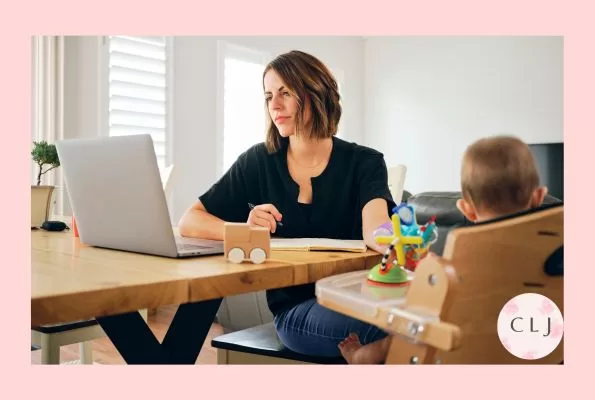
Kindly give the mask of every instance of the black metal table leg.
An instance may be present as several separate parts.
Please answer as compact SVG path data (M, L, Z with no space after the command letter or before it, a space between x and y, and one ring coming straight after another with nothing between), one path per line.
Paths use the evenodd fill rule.
M158 341L141 315L137 312L95 318L126 362L128 364L194 364L199 353L221 303L222 299L215 299L196 303L188 303L180 305L173 319L162 343Z

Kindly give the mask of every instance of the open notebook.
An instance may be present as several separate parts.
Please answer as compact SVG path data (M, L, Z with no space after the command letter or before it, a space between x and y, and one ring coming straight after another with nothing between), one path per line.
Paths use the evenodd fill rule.
M304 251L336 251L359 252L365 252L367 248L363 240L344 240L320 238L298 238L294 239L286 238L271 238L271 250Z

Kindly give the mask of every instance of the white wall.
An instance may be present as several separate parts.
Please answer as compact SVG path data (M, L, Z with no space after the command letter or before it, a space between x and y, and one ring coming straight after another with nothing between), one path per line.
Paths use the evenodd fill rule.
M80 137L92 137L100 134L101 118L100 110L101 82L101 63L99 59L99 54L101 50L101 38L94 36L87 36L83 37L65 37L64 90L64 133L65 139Z
M64 139L82 137L93 137L101 134L102 119L101 100L102 93L101 78L102 71L99 55L101 51L101 38L96 36L71 36L65 37L64 44ZM64 215L71 215L71 209L63 186L55 189L64 194Z
M365 143L384 152L388 164L405 164L408 168L405 188L413 193L432 190L458 190L460 158L466 146L478 138L502 132L518 135L527 142L563 142L563 39L559 37L376 37L364 39L364 99Z

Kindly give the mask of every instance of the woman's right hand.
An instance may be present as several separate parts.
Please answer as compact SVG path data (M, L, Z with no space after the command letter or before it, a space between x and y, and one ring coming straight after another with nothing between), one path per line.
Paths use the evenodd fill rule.
M271 233L275 233L277 226L277 222L281 221L282 217L281 213L277 209L274 205L270 204L262 204L260 205L256 205L250 212L247 222L249 225L265 227L269 229Z

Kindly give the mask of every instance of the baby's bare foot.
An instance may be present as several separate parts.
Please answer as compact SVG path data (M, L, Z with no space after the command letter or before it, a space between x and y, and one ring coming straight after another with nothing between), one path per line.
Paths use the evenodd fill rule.
M359 338L356 333L352 333L345 339L339 344L339 348L342 355L345 360L350 364L352 364L354 360L354 355L356 351L362 347L361 342L360 344Z

